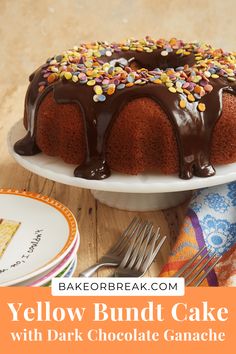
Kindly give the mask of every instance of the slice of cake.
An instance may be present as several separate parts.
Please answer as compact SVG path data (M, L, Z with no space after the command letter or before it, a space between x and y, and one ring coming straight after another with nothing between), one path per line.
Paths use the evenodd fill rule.
M13 237L20 225L20 222L15 221L11 220L4 219L0 219L0 258L1 258L9 243Z

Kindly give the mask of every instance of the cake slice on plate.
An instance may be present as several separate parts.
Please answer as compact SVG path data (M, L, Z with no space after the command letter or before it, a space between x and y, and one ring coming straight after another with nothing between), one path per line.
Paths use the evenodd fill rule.
M16 221L4 219L0 219L0 258L1 258L5 251L11 240L15 234L21 223Z

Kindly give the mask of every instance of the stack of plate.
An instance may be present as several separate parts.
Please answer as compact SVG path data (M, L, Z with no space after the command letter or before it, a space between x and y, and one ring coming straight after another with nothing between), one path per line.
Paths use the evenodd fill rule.
M57 201L51 198L30 192L22 192L15 190L0 189L0 286L50 286L52 278L57 277L71 277L76 269L77 261L77 255L80 239L77 224L75 218L69 209Z

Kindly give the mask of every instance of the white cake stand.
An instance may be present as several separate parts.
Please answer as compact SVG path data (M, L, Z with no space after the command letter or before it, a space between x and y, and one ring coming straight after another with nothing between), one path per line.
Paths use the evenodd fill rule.
M192 190L207 187L213 186L236 180L236 163L216 167L216 175L208 178L203 178L195 177L190 180L180 180L177 175L171 175L143 174L135 176L130 176L113 172L111 177L100 181L94 180L90 180L74 177L73 172L76 166L64 163L60 158L50 157L41 153L37 155L28 157L19 155L14 152L13 147L14 143L25 135L25 131L21 120L12 127L8 135L8 142L9 152L20 165L34 173L46 178L68 185L89 189L96 199L105 204L122 210L145 211L164 209L178 205L190 196Z

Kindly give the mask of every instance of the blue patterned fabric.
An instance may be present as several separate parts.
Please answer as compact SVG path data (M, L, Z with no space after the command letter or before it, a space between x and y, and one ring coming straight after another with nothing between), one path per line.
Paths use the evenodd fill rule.
M208 248L212 248L217 254L223 254L233 246L236 242L236 181L230 183L214 187L202 189L196 191L191 202L190 207L197 215L199 224L202 230L203 237Z

